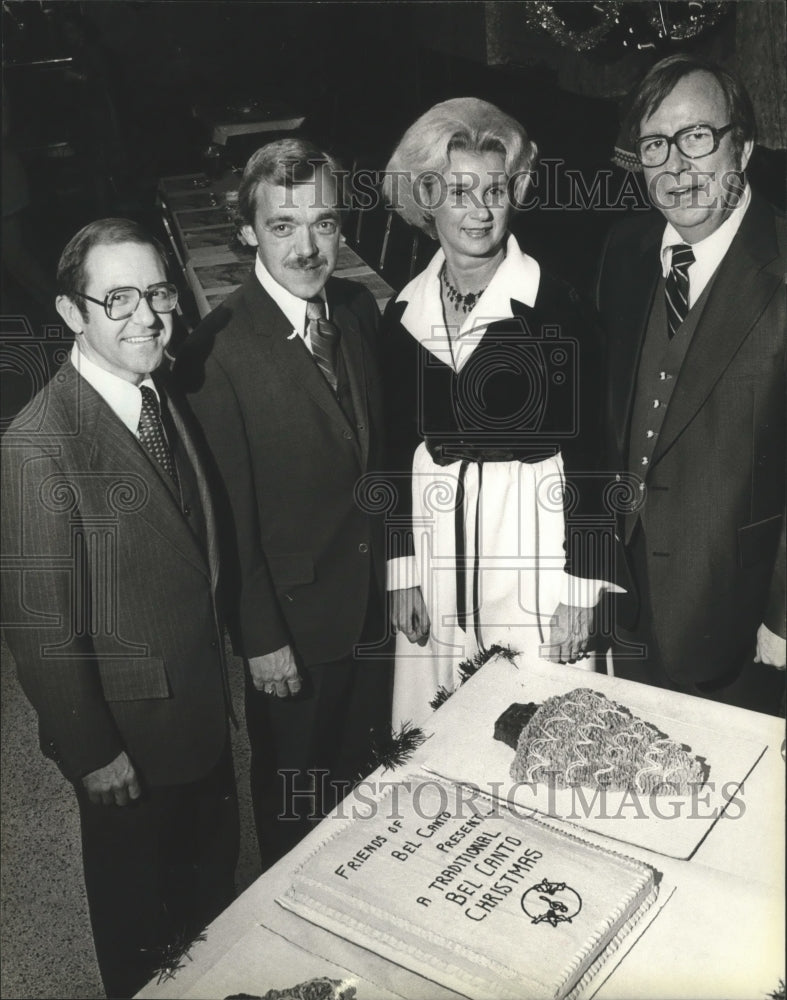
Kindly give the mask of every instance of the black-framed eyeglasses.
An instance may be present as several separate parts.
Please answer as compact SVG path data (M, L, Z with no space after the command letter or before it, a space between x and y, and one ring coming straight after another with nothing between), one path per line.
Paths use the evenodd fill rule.
M636 150L639 161L644 167L655 167L663 165L669 157L673 143L683 155L690 159L698 159L711 154L717 150L724 135L734 127L731 122L722 127L718 128L705 124L699 124L682 129L670 136L657 134L642 136L636 140Z
M110 290L102 301L81 292L73 293L84 299L102 305L108 318L117 321L128 318L133 315L144 297L152 311L158 314L170 313L176 308L179 294L178 289L173 283L161 282L150 286L144 292L135 287L121 287Z

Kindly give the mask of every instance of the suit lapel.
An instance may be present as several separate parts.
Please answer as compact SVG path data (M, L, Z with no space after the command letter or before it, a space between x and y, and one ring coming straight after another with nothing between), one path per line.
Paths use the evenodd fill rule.
M204 517L207 542L207 551L212 590L215 595L219 574L219 551L214 507L208 485L208 479L192 437L179 406L173 398L171 393L167 395L169 412L184 450L195 474Z
M341 332L341 349L346 367L356 421L356 430L362 467L366 469L369 449L369 417L367 391L367 377L363 336L357 317L344 303L337 302L332 314Z
M767 270L767 265L778 256L774 224L764 205L754 198L739 230L719 267L707 302L690 345L669 406L654 457L655 462L667 450L702 406L770 300L780 286L780 276Z
M270 353L270 360L286 378L292 382L294 395L305 392L340 431L347 430L349 424L333 392L320 372L307 347L298 336L293 336L292 327L277 305L252 275L253 282L245 286L250 298L248 304L256 333L267 346ZM357 323L348 309L337 306L336 322L345 338L345 320L348 325L348 333L351 343L359 338ZM358 378L358 366L362 364L354 347L343 352L348 369L353 365L356 373L349 378ZM354 402L357 389L352 387ZM365 400L362 412L366 413Z
M95 471L116 476L114 496L108 498L112 505L121 509L133 510L149 524L151 528L199 570L207 575L205 560L172 494L139 443L102 398L86 381L79 379L80 412L84 434L91 436L90 468ZM128 486L127 494L122 492L124 481ZM142 500L137 507L134 501L138 499Z
M648 230L640 241L638 253L627 276L618 279L626 283L619 289L621 305L617 337L609 345L610 394L612 409L610 416L617 441L617 450L622 459L626 459L639 364L649 317L659 277L659 259L660 231L658 227Z

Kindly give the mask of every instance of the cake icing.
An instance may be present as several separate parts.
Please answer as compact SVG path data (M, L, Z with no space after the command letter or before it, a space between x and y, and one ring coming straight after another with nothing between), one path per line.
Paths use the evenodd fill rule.
M569 997L581 990L657 897L656 873L648 866L537 819L513 816L502 804L473 793L472 803L467 801L468 790L431 780L389 786L375 798L375 812L366 820L327 820L334 831L295 873L282 904L342 936L471 998L517 1000Z
M590 689L578 688L564 694L548 698L541 706L512 706L498 721L495 736L507 743L512 721L526 720L516 741L516 750L510 773L515 780L526 783L543 783L559 788L578 786L652 794L687 794L704 783L708 775L707 765L688 748L663 733L654 725L633 715L629 709Z

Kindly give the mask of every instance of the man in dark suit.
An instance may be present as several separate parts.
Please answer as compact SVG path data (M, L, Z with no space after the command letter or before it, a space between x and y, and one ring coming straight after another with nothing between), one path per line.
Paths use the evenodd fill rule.
M785 626L784 442L784 342L785 320L783 220L748 186L744 173L753 149L755 125L751 102L739 82L727 72L684 54L659 61L634 94L622 133L643 169L650 199L659 212L628 221L611 232L600 270L597 302L608 331L608 440L614 468L637 481L619 526L623 567L620 581L630 593L619 602L615 674L774 714L784 706Z
M236 570L227 577L233 646L248 664L246 711L252 753L251 780L257 830L264 865L276 860L306 832L309 820L320 816L370 764L370 729L390 724L390 668L383 637L384 540L381 523L363 500L362 476L379 467L382 404L376 356L378 310L368 290L357 284L333 278L340 240L339 167L331 157L300 139L270 143L251 156L242 177L238 201L244 239L257 248L254 273L185 341L174 370L188 394L225 492L229 552Z
M178 289L167 281L163 249L130 220L105 218L82 229L66 247L59 262L57 309L76 337L70 358L13 422L3 440L3 621L22 687L38 714L42 748L75 786L80 812L85 882L99 966L109 997L130 997L144 985L179 940L186 944L231 901L238 846L237 803L229 748L227 683L220 628L214 598L218 572L212 503L186 418L157 371L171 334Z

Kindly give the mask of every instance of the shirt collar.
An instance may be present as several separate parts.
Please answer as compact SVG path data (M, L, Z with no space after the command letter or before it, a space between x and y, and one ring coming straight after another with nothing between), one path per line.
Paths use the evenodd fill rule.
M489 324L512 316L511 299L517 300L531 307L535 304L540 280L540 266L536 260L521 250L515 237L509 234L506 245L506 255L479 300L465 318L459 332L460 337L470 333L481 336ZM429 340L444 340L445 323L440 292L440 271L445 260L444 251L440 248L422 273L410 281L397 297L397 301L407 303L400 322L414 338L430 350Z
M137 435L142 404L140 387L98 366L81 352L75 342L72 347L70 361L77 371L103 399L121 421L135 436ZM158 392L152 379L148 374L140 384L152 388L158 397Z
M690 245L696 259L688 270L691 284L697 285L697 279L705 278L704 285L713 273L727 252L742 222L751 200L751 189L747 183L743 196L719 228L702 240ZM660 253L663 276L666 278L670 271L673 245L686 243L671 223L668 223L663 233Z
M264 289L274 301L286 318L293 329L293 334L306 340L306 300L298 297L285 288L274 279L257 254L255 258L255 275ZM319 296L326 302L326 318L329 318L327 299L324 287Z

